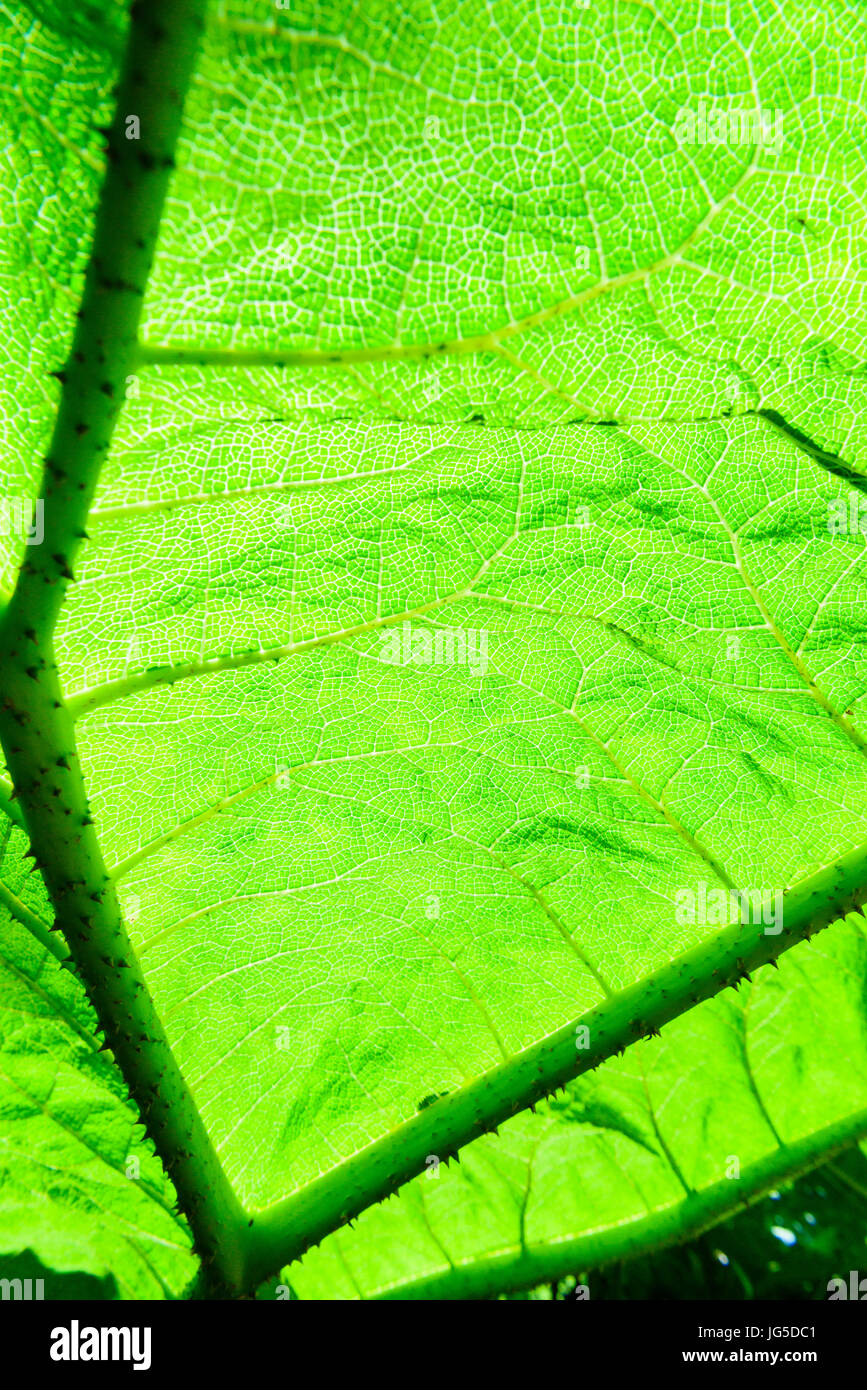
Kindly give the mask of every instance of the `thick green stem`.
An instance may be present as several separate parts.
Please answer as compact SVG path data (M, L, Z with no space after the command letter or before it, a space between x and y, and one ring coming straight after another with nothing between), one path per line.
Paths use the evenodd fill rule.
M185 1081L173 1057L128 938L91 821L70 715L64 703L52 647L53 630L85 529L87 515L135 357L138 326L182 118L184 96L191 77L204 14L204 0L153 0L135 5L114 120L107 136L107 170L97 212L94 240L72 350L60 376L63 388L43 478L45 540L29 550L0 627L5 660L4 698L0 704L0 737L31 842L63 933L148 1132L173 1181L199 1249L219 1286L238 1288L242 1268L243 1212L227 1181Z
M62 701L54 662L47 653L37 679L13 670L8 681L0 728L25 815L31 842L55 909L57 926L63 933L104 1032L154 1145L173 1181L181 1208L190 1222L198 1250L222 1287L237 1288L242 1278L245 1217L223 1171L192 1096L174 1058L124 926L116 893L109 879L91 820L76 751L73 723Z

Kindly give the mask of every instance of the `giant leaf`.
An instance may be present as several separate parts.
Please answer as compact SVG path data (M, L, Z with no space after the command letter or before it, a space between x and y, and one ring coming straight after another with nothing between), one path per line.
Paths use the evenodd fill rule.
M505 1123L496 1138L478 1139L464 1150L459 1168L428 1155L425 1175L348 1231L342 1231L261 1290L261 1298L480 1297L647 1253L690 1238L816 1164L867 1131L867 1113L856 1108L867 1084L863 1031L864 923L855 919L781 961L779 974L766 969L738 994L706 1002L659 1040L639 1044L621 1061L606 1062L594 1078L572 1082L562 1097ZM7 918L3 923L2 1126L8 1159L3 1170L2 1226L6 1277L43 1277L45 1297L177 1297L191 1287L196 1267L184 1253L188 1236L172 1222L166 1190L134 1127L135 1115L121 1103L123 1084L109 1060L95 1053L94 1021L76 984ZM5 830L2 891L20 921L46 913L46 899L20 859L21 836Z
M105 156L88 111L104 121L119 40L109 25L13 13L14 61L34 99L14 111L25 192L9 214L12 276L37 200L46 228L10 349L26 406L9 437L10 492L44 499L45 544L8 546L8 695L1 726L9 771L66 940L198 1239L231 1287L246 1287L420 1169L433 1144L448 1152L864 900L864 543L857 522L861 211L849 185L864 161L852 129L863 24L841 5L826 24L789 7L790 52L781 52L771 20L714 6L601 9L559 26L541 7L504 34L465 5L434 23L421 6L390 25L337 8L288 18L261 4L214 9L192 59L200 4L136 14ZM779 141L691 146L676 137L677 112L697 103L783 113ZM732 923L732 889L777 907ZM696 27L720 33L710 77Z
M606 1062L595 1075L572 1082L565 1095L508 1122L496 1137L479 1138L446 1168L431 1154L425 1172L397 1196L365 1213L356 1227L336 1232L283 1276L298 1298L484 1298L643 1255L693 1238L852 1142L867 1129L867 1074L863 1012L865 945L863 919L854 919L784 957L777 972L766 968L749 984L706 1003L671 1025L661 1039L638 1043L623 1059ZM592 1272L582 1294L596 1297Z

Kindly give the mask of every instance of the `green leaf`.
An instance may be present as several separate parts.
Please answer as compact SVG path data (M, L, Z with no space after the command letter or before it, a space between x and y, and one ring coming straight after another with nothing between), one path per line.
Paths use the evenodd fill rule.
M0 1255L4 1278L43 1278L45 1298L96 1297L145 1298L182 1297L198 1271L186 1225L173 1212L174 1195L126 1097L124 1082L108 1055L100 1051L95 1018L78 981L58 964L6 910L0 898L0 1232ZM50 918L48 902L21 857L26 841L6 823L0 835L2 886Z
M859 520L859 273L864 225L849 186L863 162L847 107L861 89L847 9L798 22L798 59L780 55L746 6L710 77L691 11L590 10L558 38L541 10L507 38L486 19L481 45L454 11L431 40L429 13L419 6L393 32L354 12L284 16L267 5L215 7L199 40L200 3L160 3L133 17L112 118L118 42L110 21L10 18L20 87L53 96L13 110L18 162L40 159L10 215L14 263L38 196L45 220L10 345L26 424L8 449L12 494L32 497L43 453L44 544L6 543L5 696L0 728L7 767L62 933L196 1237L226 1287L244 1290L422 1169L426 1152L449 1152L712 995L865 901L865 566ZM784 118L775 146L678 144L677 111L696 103L756 108ZM801 1139L854 1124L850 1111L815 1113ZM739 921L730 893L752 895Z
M737 993L709 1001L667 1029L663 1038L638 1044L620 1061L609 1061L592 1077L571 1082L565 1096L505 1124L498 1137L477 1140L446 1168L431 1154L426 1173L385 1203L365 1213L355 1228L334 1234L283 1275L299 1298L484 1298L575 1274L594 1298L595 1272L611 1262L653 1255L669 1244L685 1242L849 1145L867 1129L867 1060L863 1008L867 955L863 924L838 924L813 946L802 945Z

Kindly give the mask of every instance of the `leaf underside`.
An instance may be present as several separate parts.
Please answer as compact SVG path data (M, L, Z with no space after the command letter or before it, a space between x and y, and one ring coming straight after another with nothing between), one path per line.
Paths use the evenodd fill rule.
M853 189L865 170L857 130L865 25L841 4L820 16L786 4L787 49L778 49L779 15L708 5L586 10L560 34L542 4L507 38L489 22L409 10L399 19L248 4L211 6L191 81L129 370L113 362L123 404L105 459L81 462L96 490L57 614L36 653L57 671L94 832L147 998L230 1191L255 1223L243 1282L256 1281L424 1168L426 1147L463 1147L508 1102L529 1103L522 1059L643 990L664 1022L731 982L739 954L722 918L694 921L681 907L735 888L811 904L821 926L864 900L858 853L867 839L866 555L861 529L832 530L828 517L858 515L863 443L864 214ZM625 1058L571 1084L565 1097L469 1147L469 1172L413 1186L308 1257L290 1278L302 1296L462 1296L548 1277L551 1243L566 1241L569 1261L604 1257L617 1227L631 1253L727 1211L725 1155L741 1155L746 1201L864 1133L863 920L853 916L758 982L669 1023L661 1042L639 1042L649 1018L621 1008ZM4 299L10 315L2 464L9 497L37 497L51 432L77 400L66 371L94 228L126 18L112 6L99 24L9 5L2 65L21 102L5 112L17 193L4 214ZM37 1124L80 1176L91 1114L110 1114L91 1180L108 1184L119 1231L101 1246L87 1221L51 1243L17 1195L18 1247L141 1296L177 1295L191 1280L190 1234L172 1213L157 1158L148 1189L123 1175L134 1123L111 1061L90 1062L96 1019L43 945L55 911L18 870L11 822L0 897L11 979L38 1023L9 1026L28 1077L24 1136ZM700 101L783 111L781 147L679 145L671 132L678 109ZM813 916L791 913L784 938L744 931L757 965L810 930ZM0 535L0 580L10 598L21 566L43 554ZM667 1013L654 985L688 952L700 963ZM850 864L845 895L812 887L839 860ZM36 845L37 803L17 775L17 802ZM707 32L717 33L721 78L706 73ZM8 688L23 689L25 664L13 643ZM23 570L6 634L28 608ZM14 730L6 717L2 738L12 781Z

